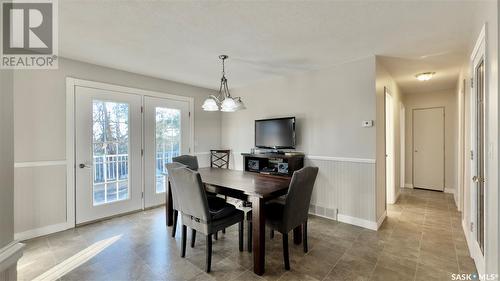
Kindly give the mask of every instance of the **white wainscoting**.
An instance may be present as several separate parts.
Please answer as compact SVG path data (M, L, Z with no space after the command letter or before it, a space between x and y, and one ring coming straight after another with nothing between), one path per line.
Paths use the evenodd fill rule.
M375 197L376 188L375 183L375 159L355 158L320 156L306 155L305 162L305 166L314 166L319 167L319 172L313 192L309 213L319 216L375 230L379 227L376 216ZM240 152L231 152L230 167L233 169L243 170L243 158Z
M210 152L195 152L194 155L197 156L199 165L199 167L209 167L210 165Z
M311 203L310 213L320 216L363 227L376 230L378 227L376 216L375 199L375 159L369 159L343 158L335 157L313 156L306 156L305 165L319 167L319 172L313 192Z

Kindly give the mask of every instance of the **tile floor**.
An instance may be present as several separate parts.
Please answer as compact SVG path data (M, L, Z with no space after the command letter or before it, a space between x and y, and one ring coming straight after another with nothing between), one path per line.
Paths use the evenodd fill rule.
M450 280L450 273L470 273L476 270L469 254L460 222L460 215L450 194L429 191L404 189L397 204L388 206L388 218L378 232L346 224L315 217L310 218L309 229L309 253L304 254L301 247L291 243L291 271L284 271L282 262L281 235L267 242L266 274L260 277L252 273L251 253L238 251L237 228L233 227L215 243L211 274L204 273L205 251L204 239L198 239L195 249L188 247L186 259L179 258L180 240L180 227L176 239L170 238L165 227L164 208L149 210L89 225L28 241L25 253L18 265L19 280L30 280L98 241L120 235L120 239L88 261L64 276L60 280L263 280L446 280Z

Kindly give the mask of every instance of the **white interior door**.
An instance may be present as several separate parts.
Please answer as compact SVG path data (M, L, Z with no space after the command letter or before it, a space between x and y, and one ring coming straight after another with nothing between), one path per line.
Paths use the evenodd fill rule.
M77 86L75 90L75 130L76 188L76 224L92 221L111 216L141 209L142 205L142 159L141 154L142 138L141 96L114 92L92 88L81 87Z
M444 135L444 108L439 107L435 108L413 109L413 186L417 188L444 191L444 181L445 173L444 150L445 142Z
M184 154L190 154L190 125L189 102L185 101L166 99L146 96L144 99L144 126L145 182L144 191L145 207L149 207L159 205L165 203L165 189L164 174L166 173L165 164L172 162L172 158Z
M474 62L474 77L472 93L472 98L471 119L472 123L471 142L471 173L472 177L471 188L471 194L472 200L471 208L472 212L471 216L472 228L475 239L479 250L476 254L478 256L484 256L485 232L485 190L486 166L485 123L485 93L484 74L485 70L484 59L480 58Z
M385 135L386 147L386 202L389 204L395 204L395 182L394 171L395 167L394 158L394 125L393 102L392 97L386 90L385 97L385 120L386 126L385 130L386 136Z

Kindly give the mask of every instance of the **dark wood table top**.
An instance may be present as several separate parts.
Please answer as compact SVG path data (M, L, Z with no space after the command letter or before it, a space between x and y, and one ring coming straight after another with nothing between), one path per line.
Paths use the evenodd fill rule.
M272 197L276 195L280 195L288 190L291 178L266 176L255 173L235 170L228 169L212 168L200 168L198 171L204 183L209 185L241 191L245 194L250 196L254 196L262 198Z

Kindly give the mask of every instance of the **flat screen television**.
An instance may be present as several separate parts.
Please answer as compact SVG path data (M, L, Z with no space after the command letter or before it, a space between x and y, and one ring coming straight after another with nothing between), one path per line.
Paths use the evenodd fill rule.
M284 118L280 118L257 120L255 122L255 146L259 148L282 149L290 149L295 148L295 117L288 117Z

